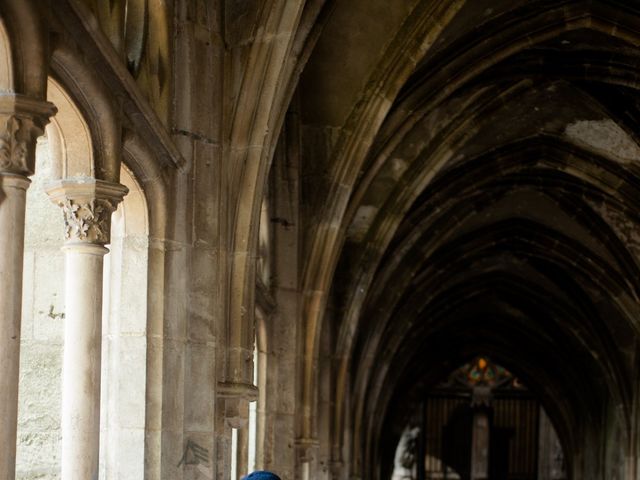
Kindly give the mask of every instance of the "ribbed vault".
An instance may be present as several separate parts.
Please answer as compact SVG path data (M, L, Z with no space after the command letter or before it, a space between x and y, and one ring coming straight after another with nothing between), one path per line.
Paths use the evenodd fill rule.
M317 292L331 291L332 312L320 329L335 338L332 362L335 404L331 421L334 463L350 465L350 474L366 478L389 478L394 448L409 416L429 388L471 357L486 352L523 378L544 405L566 447L571 478L631 478L636 473L623 457L637 454L636 438L637 366L640 302L639 176L640 170L638 73L640 36L640 7L633 2L599 1L482 1L464 3L442 21L432 43L392 97L380 120L349 129L347 89L319 108L310 88L300 90L305 139L314 146L324 134L322 153L313 154L326 168L321 186L306 186L306 205L320 224L306 244L311 254L305 277L306 319L312 323ZM310 78L303 77L302 87L314 85L328 93L343 81L355 82L353 70L327 73L328 49L318 48L309 59ZM350 142L367 137L366 155L344 157L344 141L334 139L347 129ZM367 51L366 62L374 62L365 44L344 41L344 59ZM324 222L338 227L333 241L322 241ZM619 452L612 452L606 436L619 438ZM338 28L329 16L325 33ZM309 323L306 337L313 337L316 325ZM398 30L389 28L388 36L402 37ZM349 14L333 12L343 23ZM308 364L318 361L314 349Z

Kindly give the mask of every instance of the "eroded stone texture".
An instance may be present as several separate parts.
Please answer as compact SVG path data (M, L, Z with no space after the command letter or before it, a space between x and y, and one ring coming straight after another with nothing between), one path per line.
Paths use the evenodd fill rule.
M627 163L640 161L640 148L636 142L614 121L610 119L605 119L597 121L593 120L578 121L566 126L565 135L578 143L594 149L623 163Z
M5 0L0 3L0 216L7 225L21 226L23 194L33 169L34 143L54 109L40 99L50 98L60 108L40 145L28 202L24 269L20 272L22 248L6 227L1 252L4 327L1 372L10 380L0 393L14 403L18 341L21 347L17 477L78 479L230 480L254 467L275 470L283 480L388 480L394 473L398 444L408 453L397 473L421 480L430 467L479 479L504 476L497 466L528 454L526 479L629 479L638 477L640 265L638 86L640 8L634 2L535 0L276 0L32 2ZM528 405L529 444L522 446L520 432L508 437L517 455L504 454L508 427L490 395L473 396L459 384L444 381L462 365L487 356L518 374L502 386ZM474 447L461 465L434 452L426 438L427 399L434 391L453 397L462 414L445 413L436 433ZM10 449L0 451L0 476L12 477L15 461ZM41 190L46 179L56 181L51 205ZM12 413L0 419L3 435L12 438ZM22 301L22 330L17 312Z
M36 164L37 171L27 195L27 207L24 276L23 316L18 437L17 474L18 479L59 478L61 447L60 417L63 340L65 311L64 298L64 285L60 278L64 268L64 258L60 248L64 240L64 230L60 222L59 209L49 201L45 191L46 184L51 178L52 163L48 151L48 143L45 138L38 144Z

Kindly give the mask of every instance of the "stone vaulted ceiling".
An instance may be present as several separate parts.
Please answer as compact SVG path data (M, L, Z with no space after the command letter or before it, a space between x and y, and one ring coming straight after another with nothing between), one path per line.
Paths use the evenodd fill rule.
M299 90L305 157L304 205L314 221L305 241L311 256L305 271L306 292L321 292L333 308L326 321L334 335L337 360L335 446L354 455L355 470L367 471L390 456L411 405L432 384L480 351L487 351L527 380L552 416L564 443L579 451L584 417L598 423L603 404L616 405L623 431L627 431L639 312L640 266L640 164L639 127L640 3L634 1L482 0L463 2L398 1L391 13L386 1L336 0L302 77ZM346 441L339 432L350 422L355 438ZM315 302L305 303L305 315L313 317Z

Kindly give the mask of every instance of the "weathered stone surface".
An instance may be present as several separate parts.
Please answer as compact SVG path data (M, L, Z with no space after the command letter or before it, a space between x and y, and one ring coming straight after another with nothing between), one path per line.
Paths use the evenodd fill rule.
M634 478L638 476L640 265L640 148L638 84L640 9L634 2L537 0L358 0L75 2L2 1L0 8L0 219L5 227L0 257L4 317L0 365L8 414L0 419L2 438L12 438L18 420L17 478L58 478L63 463L69 479L222 480L247 470L250 450L258 467L273 469L285 480L390 479L401 434L419 424L425 399L454 370L482 353L518 373L550 418L531 446L540 460L531 478L558 480L565 474L552 468L552 451L561 451L573 478L588 480ZM476 476L491 477L496 460L484 449L497 429L485 427L474 448ZM23 198L36 151L37 162L27 198L25 249L20 244ZM0 451L0 476L12 477L15 462L11 449ZM407 474L438 455L423 445ZM48 97L59 110L35 150L35 140L53 110ZM87 438L70 454L69 439L86 427ZM499 422L497 417L476 411L464 418ZM20 345L19 398L14 391ZM43 192L52 181L56 205ZM494 408L485 396L472 407ZM67 265L59 248L66 243ZM249 401L258 402L250 418Z
M625 163L640 162L640 148L634 139L626 132L614 121L610 119L604 119L599 121L590 120L574 122L566 127L565 134L571 139L596 151Z

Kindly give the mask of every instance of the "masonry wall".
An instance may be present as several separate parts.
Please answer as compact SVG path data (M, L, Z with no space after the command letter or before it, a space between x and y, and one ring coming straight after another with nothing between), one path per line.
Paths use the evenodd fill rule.
M64 225L61 210L50 201L43 187L51 177L51 163L45 138L41 138L38 145L36 171L27 194L22 326L21 344L17 470L16 478L20 480L41 479L55 480L59 478L61 442L60 422L61 400L61 380L64 325L64 258L61 249L64 239Z

